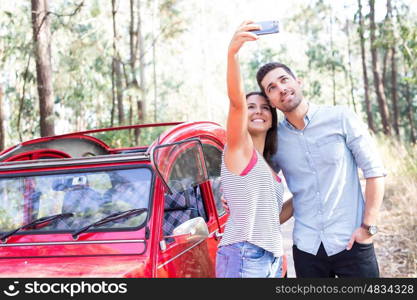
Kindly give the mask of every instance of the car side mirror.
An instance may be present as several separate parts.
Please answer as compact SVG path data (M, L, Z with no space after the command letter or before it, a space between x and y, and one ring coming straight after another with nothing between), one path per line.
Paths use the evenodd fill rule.
M185 243L199 241L207 238L209 235L208 227L205 221L202 217L197 217L187 221L176 227L173 231L173 235L169 236L165 236L164 238L174 238L176 243L180 244Z

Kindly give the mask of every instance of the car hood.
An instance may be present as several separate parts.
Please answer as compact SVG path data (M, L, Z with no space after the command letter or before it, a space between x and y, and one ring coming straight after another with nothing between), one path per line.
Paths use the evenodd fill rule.
M106 257L70 257L48 258L28 258L0 259L0 277L13 278L57 277L112 277L116 278L121 277L152 277L147 258L141 257L128 256L124 257L116 257L108 256Z

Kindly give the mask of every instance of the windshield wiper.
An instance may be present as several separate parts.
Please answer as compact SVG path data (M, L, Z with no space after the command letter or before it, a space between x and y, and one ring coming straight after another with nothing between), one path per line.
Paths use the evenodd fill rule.
M8 239L7 238L15 234L21 230L33 227L59 219L61 219L71 217L75 214L72 213L60 213L62 214L53 215L40 218L37 219L33 221L19 227L2 235L0 238L1 241L4 242Z
M134 208L136 209L132 209L124 211L114 213L105 217L78 230L72 234L73 238L77 239L80 234L85 232L89 230L90 228L94 227L98 227L109 222L133 216L137 216L148 210L147 208Z

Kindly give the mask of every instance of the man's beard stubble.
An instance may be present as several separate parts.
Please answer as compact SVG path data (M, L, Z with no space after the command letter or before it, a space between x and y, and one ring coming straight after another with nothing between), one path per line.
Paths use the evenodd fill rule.
M285 105L282 109L278 109L280 110L284 113L288 113L294 111L300 104L302 100L302 98L298 97L296 97L292 103L288 103L290 104L289 107L285 107Z

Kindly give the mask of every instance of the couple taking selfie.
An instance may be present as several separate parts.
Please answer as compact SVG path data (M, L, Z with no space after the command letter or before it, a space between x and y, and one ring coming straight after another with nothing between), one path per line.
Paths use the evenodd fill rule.
M259 37L255 31L261 29L259 24L248 21L241 24L233 36L228 49L227 64L227 89L230 103L227 121L227 143L222 157L221 176L224 198L230 213L217 253L216 262L216 277L240 278L257 277L280 277L283 251L283 243L280 226L294 215L293 244L293 255L296 277L379 277L379 270L372 239L377 232L376 223L384 192L384 169L373 142L365 126L354 113L342 106L317 106L302 97L302 83L285 64L274 62L265 64L258 70L256 78L260 91L245 94L238 58L239 49L247 42L256 41ZM283 203L283 184L277 174L280 170L285 178L293 198ZM366 182L364 194L361 189L358 168L362 170ZM278 124L276 108L286 117Z

